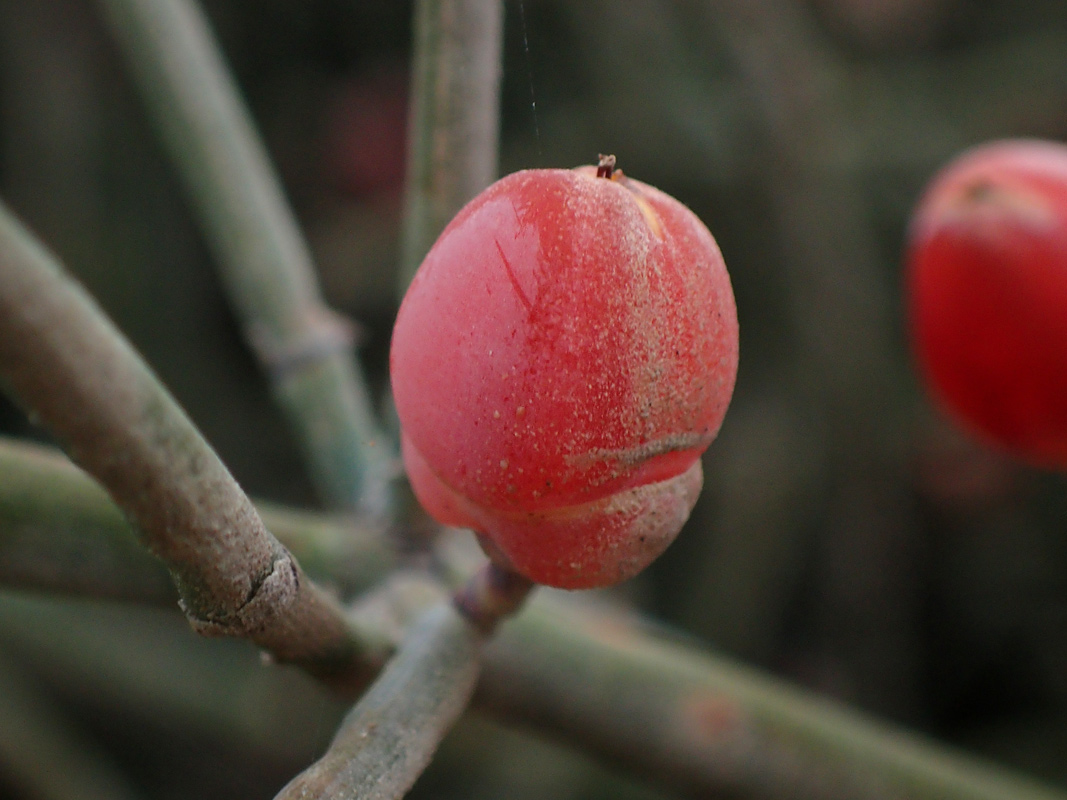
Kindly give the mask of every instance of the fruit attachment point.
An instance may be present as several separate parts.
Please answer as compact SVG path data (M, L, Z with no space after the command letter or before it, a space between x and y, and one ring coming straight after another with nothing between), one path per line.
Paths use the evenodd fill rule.
M454 595L453 602L457 610L470 622L484 634L489 635L503 619L514 614L521 608L534 585L533 581L494 562L489 562L472 577L468 584Z

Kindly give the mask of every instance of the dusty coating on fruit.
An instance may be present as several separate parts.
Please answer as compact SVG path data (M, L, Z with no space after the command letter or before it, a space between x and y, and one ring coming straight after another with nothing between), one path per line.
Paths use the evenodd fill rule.
M469 204L446 229L420 269L398 315L392 350L393 389L405 435L405 459L419 498L437 518L482 529L514 563L539 561L525 556L534 536L557 569L529 577L558 586L602 585L608 574L631 574L621 564L645 561L623 540L630 537L658 553L685 520L689 495L665 490L661 497L643 487L666 483L690 471L719 428L732 391L737 365L737 320L728 276L711 234L687 208L657 190L627 178L596 178L595 169L525 171L504 178ZM641 522L615 505L631 490L641 490L652 523ZM593 553L619 565L607 568L594 563Z
M919 366L930 388L950 413L981 438L1037 465L1067 467L1067 149L1059 144L1031 141L1008 141L980 147L966 153L937 176L917 210L911 231L908 283L912 336Z
M616 584L638 575L669 546L686 521L702 489L703 473L699 459L681 474L666 480L629 489L589 503L540 512L502 514L474 505L440 481L408 440L403 440L405 463L422 505L441 522L491 532L478 536L483 548L493 561L543 584L571 590Z

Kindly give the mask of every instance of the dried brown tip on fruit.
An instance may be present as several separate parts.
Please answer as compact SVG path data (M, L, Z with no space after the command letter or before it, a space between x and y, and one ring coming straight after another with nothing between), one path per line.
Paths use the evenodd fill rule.
M597 177L602 178L610 178L614 173L617 161L616 156L612 155L598 154Z

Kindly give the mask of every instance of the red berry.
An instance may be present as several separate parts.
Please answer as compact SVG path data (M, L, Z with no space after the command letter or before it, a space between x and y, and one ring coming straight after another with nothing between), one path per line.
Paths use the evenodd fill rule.
M422 505L441 522L474 528L491 558L539 583L568 588L602 587L634 576L664 550L687 519L702 485L700 456L718 432L733 390L738 359L738 326L730 281L714 238L689 209L656 189L605 168L584 168L521 171L503 178L476 197L450 223L423 262L400 308L392 340L391 374L408 476Z
M912 223L908 282L913 342L923 375L949 412L985 440L1037 465L1067 468L1067 147L1054 143L1021 140L992 143L967 152L938 175L924 197Z

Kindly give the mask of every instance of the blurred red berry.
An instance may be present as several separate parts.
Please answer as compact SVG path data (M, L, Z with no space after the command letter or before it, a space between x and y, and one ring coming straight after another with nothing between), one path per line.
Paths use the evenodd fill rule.
M921 372L938 399L963 425L989 442L1035 465L1067 469L1067 147L1056 143L1020 140L991 143L967 152L937 175L915 214L910 235L908 288L912 337Z
M331 182L346 192L358 196L387 191L397 191L401 188L405 173L408 79L407 70L396 68L383 68L355 76L338 89L327 111L324 141L324 160Z

